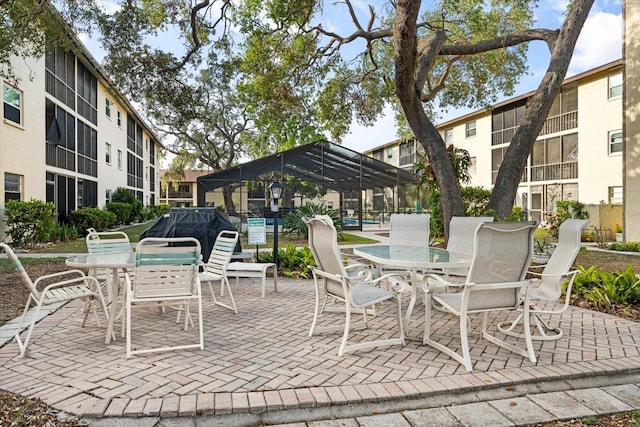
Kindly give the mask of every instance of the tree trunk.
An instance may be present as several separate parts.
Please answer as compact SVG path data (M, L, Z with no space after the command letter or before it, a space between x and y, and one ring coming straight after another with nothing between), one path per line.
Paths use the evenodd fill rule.
M410 0L397 1L393 40L394 48L395 76L396 92L408 122L416 138L425 149L431 163L433 171L441 191L441 199L446 240L449 236L449 221L452 216L464 214L464 207L460 191L460 187L442 137L425 113L420 96L421 89L417 85L415 77L416 51L415 47L416 39L416 27L420 1ZM445 41L444 34L435 32L433 36L430 52L438 52Z
M569 65L577 39L592 6L594 0L575 0L570 7L567 17L561 29L559 36L552 49L550 62L547 71L538 88L527 104L525 115L521 123L518 127L508 148L498 173L489 205L499 216L503 218L511 214L518 186L526 165L528 157L543 126L555 99L559 93Z
M224 202L225 210L228 215L236 215L236 211L234 203L232 197L232 190L233 192L232 186L226 186L224 187L223 188L223 198Z

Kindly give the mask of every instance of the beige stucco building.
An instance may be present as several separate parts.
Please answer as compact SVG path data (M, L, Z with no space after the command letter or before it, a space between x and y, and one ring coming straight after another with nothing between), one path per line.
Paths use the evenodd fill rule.
M36 199L54 203L60 219L64 220L71 211L81 207L98 207L104 209L113 191L120 187L128 188L146 205L158 203L159 183L159 154L162 146L147 124L131 104L112 84L102 69L77 39L73 38L78 54L59 48L49 49L45 57L12 60L18 83L0 80L2 89L3 115L0 124L0 175L4 190L0 198L0 237L4 229L3 212L6 200L15 199L25 201Z
M619 60L566 79L529 157L527 166L519 187L515 204L527 211L529 218L544 222L548 213L554 212L556 200L577 200L588 205L622 205L626 196L623 190L623 92L622 87L623 62ZM467 150L471 157L471 185L491 189L504 156L514 133L523 116L526 102L533 93L527 93L497 104L490 109L476 111L437 125L446 144ZM372 150L368 154L397 166L410 168L416 160L416 153L424 150L412 138L395 141ZM614 209L618 218L599 218L610 228L622 221L621 209Z

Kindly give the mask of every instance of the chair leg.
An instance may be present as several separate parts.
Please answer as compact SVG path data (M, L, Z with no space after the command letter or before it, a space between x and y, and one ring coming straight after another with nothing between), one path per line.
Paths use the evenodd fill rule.
M460 332L461 346L462 356L466 370L470 373L473 369L470 356L468 336L468 324L467 317L466 313L462 313L459 317L460 327Z
M559 328L551 325L540 317L538 313L530 313L529 324L533 323L538 333L534 335L531 335L531 339L535 341L551 341L560 339L563 335L563 331ZM498 329L501 333L518 338L523 338L525 334L516 330L516 329L520 324L524 324L524 316L521 312L518 317L513 321L506 321L498 324Z
M316 280L314 278L315 290L315 305L314 314L309 334L310 337L313 336L315 329L318 320L319 314L322 310L321 311L320 304L320 297L318 284ZM323 304L322 309L323 309L326 302L326 296Z
M30 334L30 330L24 342L21 340L20 335L24 321L28 312L30 308L32 297L30 294L22 314L21 319L16 332L15 339L19 347L20 351L20 358L24 357ZM34 313L33 319L36 318ZM34 323L36 322L31 322Z
M226 275L221 281L221 291L226 283L227 288L229 292L231 303L230 305L217 300L217 299L213 290L212 282L208 281L211 292L213 298L214 304L218 305L231 310L236 314L238 313L234 298L227 278L226 279Z
M401 301L400 296L398 293L396 296L397 310L398 314L397 318L399 331L400 335L400 339L403 347L406 345L405 336L403 328L402 314L401 309Z
M346 309L345 316L345 324L344 331L340 347L338 352L338 356L342 356L344 354L344 350L347 344L350 329L351 315L351 308L348 302L344 304Z

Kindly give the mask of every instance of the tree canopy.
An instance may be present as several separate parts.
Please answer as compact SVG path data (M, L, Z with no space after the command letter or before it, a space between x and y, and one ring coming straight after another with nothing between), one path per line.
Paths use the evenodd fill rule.
M187 152L215 169L237 161L237 154L258 155L269 154L324 136L339 143L353 120L370 125L388 103L394 106L404 134L413 134L428 154L430 167L442 193L444 221L463 212L460 188L447 148L435 126L436 108L462 107L483 109L501 97L512 95L519 78L527 71L526 44L533 41L545 41L551 53L547 71L531 100L500 168L490 205L501 217L509 215L526 160L563 81L578 36L594 0L576 0L569 2L564 23L559 29L534 28L537 0L443 0L423 4L416 0L372 1L364 13L355 0L208 0L189 2L158 0L119 0L116 11L99 13L100 40L107 54L104 65L127 95L140 102L160 131L173 136L175 143L167 144L177 152ZM0 7L12 10L11 25L24 18L17 13L26 0L0 0Z

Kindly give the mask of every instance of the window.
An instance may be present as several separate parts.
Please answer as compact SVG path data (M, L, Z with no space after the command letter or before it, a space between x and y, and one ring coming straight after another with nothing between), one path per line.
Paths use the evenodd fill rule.
M21 176L19 175L8 173L4 173L5 189L5 202L8 200L14 200L21 201Z
M450 129L446 129L444 135L444 141L447 146L453 143L453 128L448 128Z
M609 155L622 155L622 130L617 130L615 131L609 131Z
M117 110L117 124L120 128L122 125L122 114L120 110Z
M470 159L469 174L476 174L477 172L477 157L471 157Z
M615 187L609 187L609 204L622 204L623 202L623 187L621 186L617 186Z
M465 124L466 133L466 137L468 138L477 136L476 135L476 121L472 121Z
M107 143L106 142L105 159L105 160L107 164L111 164L111 144Z
M609 77L608 82L608 95L609 99L621 97L622 95L622 73L618 73Z
M106 202L110 202L111 200L111 193L112 193L111 189L106 189L105 192L105 200Z
M123 151L119 150L117 152L117 165L118 169L122 169L122 152Z
M22 93L18 90L7 85L3 85L3 94L4 118L19 125L22 125Z
M387 149L387 158L389 159L393 157L393 148L389 147Z
M110 118L111 118L111 107L113 103L107 97L105 100L105 115Z

